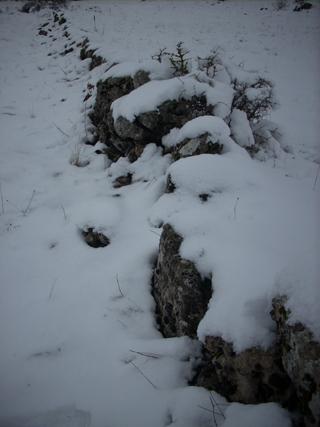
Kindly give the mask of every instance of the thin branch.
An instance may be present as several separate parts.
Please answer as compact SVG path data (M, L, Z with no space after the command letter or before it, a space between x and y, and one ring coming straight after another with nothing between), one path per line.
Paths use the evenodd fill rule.
M29 213L32 202L34 197L36 193L36 192L37 191L33 190L32 194L29 200L27 207L23 210L22 211L23 215L25 216Z
M212 413L212 409L209 409L200 405L198 405L199 408L208 412ZM215 411L214 411L216 415L220 415L220 413L219 413Z
M85 101L84 109L85 109L84 113L85 113L84 123L85 129L85 133L87 140L88 138L87 123L87 104Z
M162 356L152 353L147 353L143 352L135 351L131 349L129 351L136 354L146 357L157 359L158 359Z
M153 233L154 234L155 234L159 237L161 237L161 234L158 233L153 230L150 229L149 231Z
M67 218L68 220L67 215L65 209L63 205L60 205L61 209L62 209L65 221L67 222Z
M64 135L68 137L70 137L70 135L66 133L59 127L53 122L53 125Z
M4 200L2 188L2 183L0 183L0 187L1 203L1 210L2 216L5 212L4 203Z
M317 182L319 176L320 170L320 164L319 164L316 176L314 182L313 186L313 190L317 189L316 188Z
M217 427L218 427L218 425L216 417L215 404L213 399L211 395L211 393L209 397L212 408L212 413L214 424Z
M151 384L154 389L157 389L157 387L143 372L134 362L130 361L130 365L131 363L145 379Z
M219 411L221 416L225 419L225 416L223 412L220 407L220 404L218 404L212 392L210 392L211 399L212 399Z
M49 295L48 300L50 301L52 297L56 283L57 283L57 279L55 279L52 284Z
M59 65L58 66L65 75L67 76L68 73Z
M122 298L123 296L124 298L124 295L121 289L118 277L118 273L116 276L116 280L119 292Z
M234 207L234 219L236 219L237 207L238 203L240 198L238 197L237 197Z

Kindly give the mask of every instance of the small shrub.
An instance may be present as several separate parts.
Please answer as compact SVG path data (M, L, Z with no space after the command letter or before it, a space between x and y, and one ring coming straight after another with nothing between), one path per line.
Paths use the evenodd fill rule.
M157 53L153 55L152 54L152 59L158 61L160 63L162 63L164 59L165 56L169 55L169 52L166 51L166 48L161 48L158 53Z
M183 46L183 42L181 41L177 43L176 48L176 52L171 53L169 56L169 60L176 76L180 76L183 75L188 74L189 70L189 58L187 58L189 51L184 48Z
M233 80L232 83L235 93L233 101L232 108L236 108L246 113L249 121L255 123L265 117L276 105L273 84L268 80L260 77L253 83L249 83L245 81L240 81L237 79Z
M27 13L39 11L40 9L45 7L49 7L53 9L56 9L62 6L66 6L67 0L29 0L22 6L21 11Z
M186 58L190 50L185 49L182 41L177 43L175 52L169 52L164 48L160 49L158 53L152 56L152 59L156 60L161 63L163 62L164 58L168 59L173 70L175 76L181 76L189 73L189 64L190 58Z
M288 5L288 0L276 0L274 4L275 9L279 11L280 10L286 9Z
M205 72L208 77L213 78L214 78L218 70L219 71L222 67L222 61L220 55L220 49L216 49L211 51L211 53L207 56L203 58L199 57L197 59L198 63L198 67L200 70Z

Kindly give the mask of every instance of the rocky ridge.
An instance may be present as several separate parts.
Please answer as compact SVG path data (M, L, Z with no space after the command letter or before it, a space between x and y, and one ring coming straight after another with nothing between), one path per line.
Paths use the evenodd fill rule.
M276 401L294 412L299 411L298 424L305 426L316 426L319 422L319 358L319 343L314 340L311 332L301 324L290 325L284 297L274 299L272 317L275 322L278 340L268 349L253 347L239 353L235 352L232 344L217 336L207 336L203 344L203 361L194 380L194 384L218 391L229 400L245 403L258 403ZM150 81L150 73L142 68L133 74L107 78L98 82L95 103L89 115L95 129L95 142L101 142L105 147L104 152L113 163L122 157L127 157L131 163L138 159L147 144L154 143L162 147L164 153L171 153L173 161L186 157L202 154L223 155L224 146L221 140L214 139L205 131L194 138L186 138L174 147L163 147L163 138L174 128L180 128L194 118L209 115L214 116L214 105L209 103L204 95L195 95L162 102L156 108L136 115L132 121L121 115L114 119L112 104L117 100L133 92ZM194 263L181 257L179 252L183 239L169 223L163 226L157 260L152 281L152 291L156 304L156 313L159 327L164 337L187 336L197 339L197 327L205 313L210 299L214 297L214 279L202 277ZM274 127L266 122L264 127L258 126L256 120L249 122L245 113L241 110L241 114L227 114L224 120L231 128L231 136L251 154L277 152L280 146L278 139L279 134L273 132ZM232 119L242 120L241 126L247 130L247 137L243 139L243 132L238 139L236 129L232 129ZM94 52L86 41L82 51L82 59L90 57ZM172 194L175 190L175 185L168 174L166 191ZM130 186L132 175L124 184ZM203 195L202 201L207 201L207 195ZM248 141L247 147L243 140Z

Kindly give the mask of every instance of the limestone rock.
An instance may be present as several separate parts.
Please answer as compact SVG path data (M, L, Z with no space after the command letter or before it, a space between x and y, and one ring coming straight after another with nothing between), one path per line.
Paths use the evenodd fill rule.
M282 365L280 350L277 345L267 350L255 347L246 350L240 353L235 353L232 344L225 341L220 337L214 337L210 336L206 338L204 345L204 363L200 370L196 381L197 385L212 389L221 394L229 400L234 401L253 404L273 401L280 402L287 407L293 407L295 404L295 393L291 382Z
M88 228L81 231L82 236L87 244L92 247L95 248L104 247L110 244L110 239L101 232L97 231L92 227Z
M159 254L153 278L153 294L157 308L157 314L159 326L161 331L165 337L183 336L196 337L198 324L206 312L208 303L212 295L211 279L203 279L192 262L181 257L179 252L181 244L183 240L181 236L175 232L171 225L165 224L161 236Z
M162 137L168 133L173 127L181 128L187 122L197 117L205 115L211 115L213 112L213 106L207 104L206 96L194 96L189 100L184 99L176 100L170 100L166 101L159 106L156 111L151 111L143 113L136 117L134 121L130 122L126 119L122 117L117 118L114 124L114 128L116 133L120 138L133 141L138 144L145 145L151 142L157 144L161 144Z
M97 85L97 93L95 105L93 110L90 114L90 119L96 128L97 140L106 145L106 153L111 160L115 161L120 157L129 153L134 147L134 145L131 140L125 137L122 130L127 124L120 120L117 124L117 128L115 129L110 108L113 101L127 94L139 86L145 83L149 80L148 73L140 69L133 77L129 76L119 77L111 77L105 80L99 81Z
M126 174L128 175L123 175L118 177L114 180L113 185L114 188L118 188L129 185L132 183L132 174L130 173Z
M273 304L272 317L276 322L280 342L282 357L282 362L286 371L291 379L296 389L298 398L300 412L304 415L304 421L306 426L320 426L320 343L315 340L310 330L301 323L296 323L292 324L288 322L290 314L290 312L286 307L286 297L282 296L274 299Z
M89 70L91 70L105 62L105 59L101 56L96 54L96 49L90 49L89 46L89 40L85 39L82 44L82 47L80 51L80 59L82 60L87 59L91 59L90 65L89 66Z
M223 149L223 145L217 142L212 142L209 133L205 133L195 138L188 138L184 140L179 144L175 147L172 153L174 160L177 160L181 158L203 154L221 154Z

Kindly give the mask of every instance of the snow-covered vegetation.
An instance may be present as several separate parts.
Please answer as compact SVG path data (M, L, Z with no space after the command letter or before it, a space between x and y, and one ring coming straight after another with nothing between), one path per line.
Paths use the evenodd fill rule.
M272 400L252 406L227 401L224 396L196 385L195 376L202 360L202 345L208 337L219 337L231 345L236 355L252 348L270 349L277 339L276 325L270 314L274 297L286 296L285 306L289 325L303 324L315 341L320 341L319 297L319 230L320 188L319 123L320 5L294 12L297 2L234 0L219 1L135 0L103 1L70 1L64 9L45 7L24 14L21 2L0 1L0 127L0 427L124 427L128 426L233 427L291 426L292 414ZM201 277L212 279L212 297L196 331L197 337L177 336L166 338L160 333L152 291L153 273L158 255L161 230L168 222L181 237L180 257L193 263ZM100 82L127 80L121 82L131 89L110 102L109 116L97 130L93 125ZM170 117L171 102L189 115L163 124L163 116ZM105 154L108 143L117 153L114 159Z

